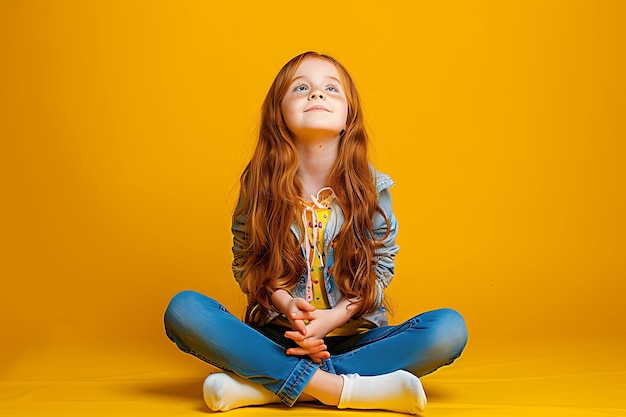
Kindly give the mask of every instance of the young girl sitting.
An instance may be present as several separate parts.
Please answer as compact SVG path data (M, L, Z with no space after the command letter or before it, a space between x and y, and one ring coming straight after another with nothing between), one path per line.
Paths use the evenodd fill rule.
M388 176L373 169L367 159L367 139L359 96L347 70L331 56L308 52L295 57L280 70L264 101L258 141L253 155L241 177L239 202L233 216L233 274L249 301L244 323L213 299L188 290L173 297L165 314L166 334L183 350L225 371L209 375L204 382L204 399L211 410L226 411L238 407L282 402L291 407L297 401L316 401L339 408L376 409L415 414L425 409L426 397L418 378L454 361L461 353L468 339L464 320L457 312L447 309L426 312L396 326L388 326L384 292L394 275L397 223L391 205L389 188L394 184Z

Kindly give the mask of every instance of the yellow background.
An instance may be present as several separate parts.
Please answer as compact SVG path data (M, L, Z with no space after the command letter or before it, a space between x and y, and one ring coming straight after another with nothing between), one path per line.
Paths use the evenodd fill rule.
M70 346L77 352L125 349L163 353L175 363L179 358L162 331L162 315L169 298L179 290L194 289L219 299L238 316L245 303L230 273L230 217L237 191L238 176L252 153L261 102L277 70L294 55L310 49L334 55L353 73L364 101L375 166L394 177L393 199L400 227L397 275L388 292L396 308L395 323L428 309L449 306L466 316L473 348L506 338L540 341L563 339L623 339L625 335L626 224L625 147L626 71L624 54L626 2L617 1L407 1L237 2L215 1L3 1L0 5L0 257L2 334L1 361L5 375L20 375L19 364L36 354Z

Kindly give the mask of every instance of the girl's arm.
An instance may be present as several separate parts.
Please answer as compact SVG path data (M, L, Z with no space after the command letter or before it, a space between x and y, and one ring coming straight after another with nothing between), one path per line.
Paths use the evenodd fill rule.
M395 258L399 248L396 242L398 223L393 211L390 192L389 188L383 188L379 193L379 205L389 222L389 228L383 216L378 213L374 216L373 223L375 237L382 244L374 249L375 264L374 268L377 276L378 294L377 304L380 305L383 300L383 293L391 281L394 276L395 268Z
M238 216L233 213L231 230L233 237L233 241L232 252L233 256L232 265L232 269L233 275L237 283L241 285L241 281L245 271L243 267L245 260L246 254L244 249L246 237L245 226L246 220L247 220L245 216ZM236 214L238 212L242 203L240 199L237 205L235 212Z
M374 268L376 273L378 290L377 305L383 304L384 290L390 283L394 275L395 265L395 258L399 248L396 243L397 231L397 221L392 208L391 194L389 188L393 183L389 177L385 176L379 178L379 192L378 203L385 216L378 213L373 217L373 228L374 236L381 244L374 249L375 263ZM316 310L312 312L299 311L293 318L310 321L307 327L307 337L315 337L322 338L351 319L358 302L352 302L344 297L330 310ZM292 332L287 336L295 340L301 340L303 336Z
M273 305L289 320L294 330L304 336L307 334L306 327L303 319L298 319L299 315L302 315L307 312L311 312L315 310L313 306L305 300L301 298L294 298L290 293L280 288L272 293L271 297Z

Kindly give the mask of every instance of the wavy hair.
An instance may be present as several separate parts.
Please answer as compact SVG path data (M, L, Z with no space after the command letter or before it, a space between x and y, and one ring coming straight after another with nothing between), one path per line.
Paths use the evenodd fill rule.
M292 290L307 268L301 248L301 243L290 230L291 224L297 224L303 237L305 231L298 220L301 215L300 199L303 189L297 177L299 161L292 135L283 118L281 104L298 67L303 60L310 57L325 59L334 64L340 75L348 103L347 123L339 143L337 159L329 177L329 185L334 191L345 220L334 242L324 242L332 243L335 251L333 273L336 285L356 306L354 317L375 311L377 296L374 251L378 244L372 223L375 214L379 213L387 220L387 234L389 230L389 221L378 205L378 196L374 176L368 161L367 139L360 99L350 74L339 62L332 57L314 52L306 52L293 58L282 67L272 84L262 105L259 135L253 156L241 175L239 204L233 216L245 219L245 236L241 253L235 255L238 259L237 268L243 275L240 281L241 289L247 294L249 306L259 305L266 310L272 310L271 293L279 289Z

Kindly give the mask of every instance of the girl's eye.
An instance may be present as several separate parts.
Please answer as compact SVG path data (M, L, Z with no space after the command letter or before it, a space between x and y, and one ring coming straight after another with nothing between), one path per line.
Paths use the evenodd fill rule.
M333 85L329 85L327 88L328 91L336 93L339 91L337 87Z
M308 90L308 87L306 85L300 84L295 87L294 91L299 92L303 92Z

